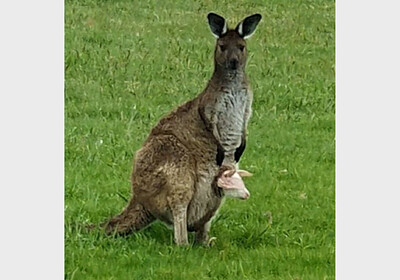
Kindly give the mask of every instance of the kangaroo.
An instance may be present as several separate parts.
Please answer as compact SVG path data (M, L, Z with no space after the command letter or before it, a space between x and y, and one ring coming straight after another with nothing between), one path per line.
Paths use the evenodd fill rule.
M245 149L247 124L251 113L252 95L245 72L247 53L245 40L252 35L262 16L257 14L247 17L237 25L235 29L229 29L224 18L214 13L209 13L207 17L211 32L217 39L214 55L214 72L204 91L195 98L180 106L168 115L162 118L152 130L141 148L136 152L131 180L133 195L128 205L121 213L104 224L106 233L126 234L142 229L157 219L173 226L175 243L179 245L188 245L188 231L195 231L195 242L207 244L212 218L220 206L224 196L223 179L219 188L217 179L224 175L220 171L222 166L237 165ZM233 196L238 197L237 193Z

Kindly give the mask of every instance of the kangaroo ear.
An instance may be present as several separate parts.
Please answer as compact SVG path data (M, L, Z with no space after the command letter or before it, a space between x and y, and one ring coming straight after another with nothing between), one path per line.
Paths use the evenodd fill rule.
M225 34L227 31L227 26L226 22L224 18L214 13L209 13L208 16L207 16L210 28L213 35L218 38Z
M242 22L239 23L235 29L239 34L242 38L246 39L250 37L254 32L258 24L262 17L260 14L255 14L245 18Z

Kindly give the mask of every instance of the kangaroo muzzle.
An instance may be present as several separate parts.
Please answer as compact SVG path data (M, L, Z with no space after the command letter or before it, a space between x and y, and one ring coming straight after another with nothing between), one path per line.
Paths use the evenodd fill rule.
M238 69L239 63L238 59L230 59L228 64L228 68L232 70L234 70Z

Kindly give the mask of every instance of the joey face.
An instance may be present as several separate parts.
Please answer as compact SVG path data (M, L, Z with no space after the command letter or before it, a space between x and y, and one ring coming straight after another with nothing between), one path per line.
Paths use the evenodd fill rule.
M246 43L244 39L240 37L239 33L235 30L231 30L226 33L226 35L218 39L217 41L214 56L215 54L215 63L219 66L227 70L233 70L231 71L239 70L243 70L246 64L247 56Z

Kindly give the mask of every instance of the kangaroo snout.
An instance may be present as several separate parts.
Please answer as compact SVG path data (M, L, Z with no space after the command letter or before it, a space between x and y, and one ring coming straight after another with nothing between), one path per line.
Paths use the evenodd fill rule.
M234 58L229 60L229 64L228 67L233 70L236 70L238 67L239 62L238 59Z

